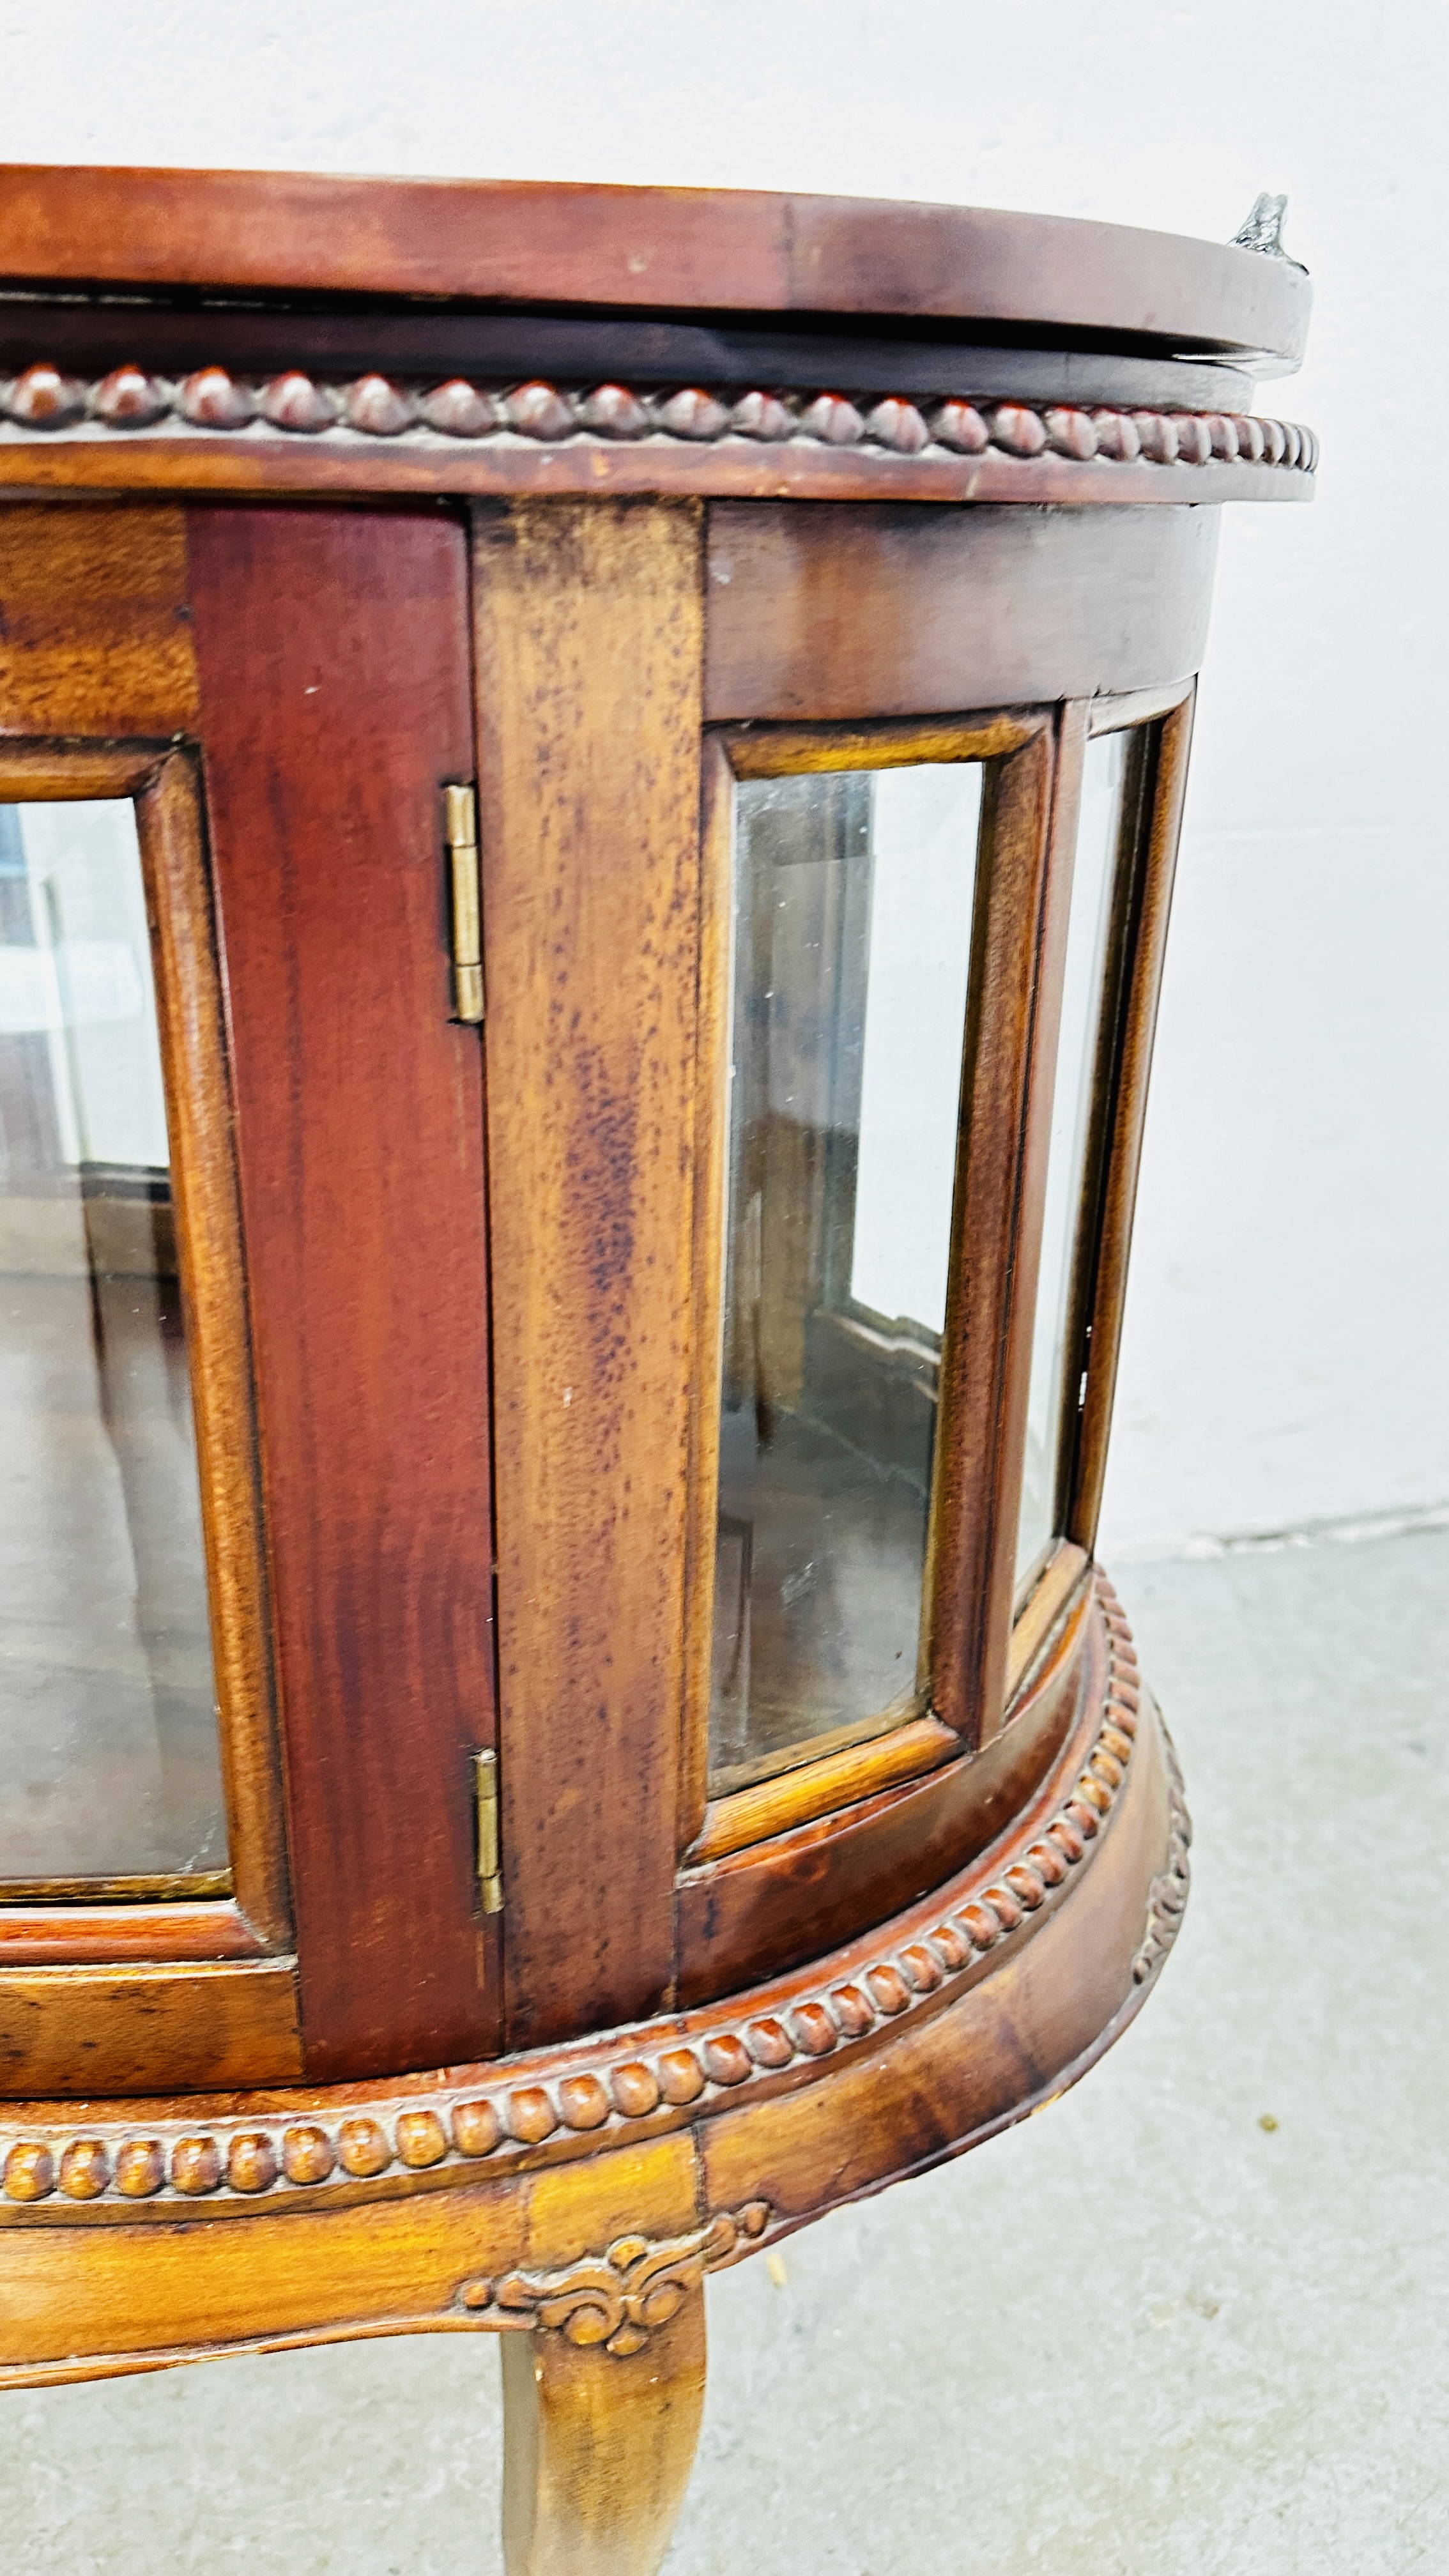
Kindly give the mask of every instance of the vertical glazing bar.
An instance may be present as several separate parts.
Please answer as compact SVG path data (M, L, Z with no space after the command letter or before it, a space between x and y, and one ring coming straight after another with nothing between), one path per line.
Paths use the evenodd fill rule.
M974 1748L1000 1728L1010 1618L1021 1422L1028 1343L1011 1320L1014 1271L1025 1182L1026 1090L1042 933L1055 760L1052 733L1043 719L1039 732L990 774L983 816L956 1193L958 1242L944 1338L940 1404L945 1433L937 1444L933 1507L930 1627L933 1710Z
M199 780L193 756L177 751L162 764L137 803L154 910L159 1022L173 1137L173 1168L208 1554L223 1759L235 1895L250 1924L276 1946L289 1942L293 1928L278 1734L273 1617L261 1499L252 1336L234 1151L234 1107Z
M1063 711L1063 741L1076 741L1071 761L1078 790L1054 833L1052 963L1044 966L1033 1078L1035 1096L1047 1107L1031 1197L1041 1247L1031 1311L1031 1346L1015 1568L1019 1605L1043 1570L1062 1529L1062 1462L1074 1446L1083 1329L1074 1292L1083 1241L1093 1236L1102 1147L1097 1099L1104 1027L1110 1025L1116 988L1114 926L1121 915L1124 846L1122 780L1126 734L1111 734L1086 743L1086 710L1079 706Z
M678 1847L681 1854L695 1841L704 1820L707 1792L718 1485L726 1169L730 1120L730 1024L734 817L734 775L721 741L709 738L704 747L702 778L699 996L696 1040L690 1416L685 1595L685 1661L678 1800Z
M1090 1551L1094 1547L1104 1481L1147 1092L1192 733L1194 698L1191 694L1161 724L1145 790L1149 817L1142 841L1127 940L1120 1032L1108 1095L1111 1123L1090 1307L1090 1352L1066 1524L1066 1536Z

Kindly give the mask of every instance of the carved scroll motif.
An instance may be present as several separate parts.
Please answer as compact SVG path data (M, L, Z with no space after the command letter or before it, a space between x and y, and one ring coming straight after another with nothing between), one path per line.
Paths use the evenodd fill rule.
M700 2230L676 2239L656 2241L635 2234L615 2240L602 2258L588 2258L563 2272L535 2274L515 2270L496 2284L479 2277L462 2282L458 2295L463 2306L474 2311L495 2310L499 2321L526 2322L561 2335L580 2348L602 2344L610 2355L625 2356L642 2348L652 2330L666 2324L701 2285L706 2271L725 2263L766 2230L771 2214L769 2203L756 2200L734 2213L718 2213Z

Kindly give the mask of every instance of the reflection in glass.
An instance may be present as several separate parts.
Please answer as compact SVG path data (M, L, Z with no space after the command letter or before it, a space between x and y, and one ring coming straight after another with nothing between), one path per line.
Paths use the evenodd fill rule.
M135 810L126 802L0 806L0 1879L12 1882L216 1873L226 1856L194 1435L175 1248L165 1104Z
M1076 1419L1080 1390L1066 1385L1074 1264L1086 1172L1121 809L1126 734L1095 737L1087 745L1070 908L1029 1386L1026 1444L1016 1558L1018 1594L1027 1587L1059 1532L1059 1483L1064 1421Z
M738 786L733 1036L719 1500L710 1736L715 1791L891 1723L915 1706L939 1357L946 1300L981 781L975 766L926 765L896 771L823 773Z

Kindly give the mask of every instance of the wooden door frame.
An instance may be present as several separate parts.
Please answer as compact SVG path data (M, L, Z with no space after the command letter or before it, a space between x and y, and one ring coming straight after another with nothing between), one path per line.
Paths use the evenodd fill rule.
M108 800L134 805L148 913L197 1457L228 1840L225 1886L195 1889L187 1877L34 1883L7 1902L0 1882L0 1960L36 1965L133 1957L259 1957L290 1948L292 1932L268 1581L263 1535L256 1399L239 1206L230 1072L198 763L192 751L165 744L0 742L0 801L19 804Z
M1092 708L1092 734L1134 729L1141 745L1137 791L1122 819L1120 961L1099 1059L1097 1170L1073 1295L1084 1389L1076 1437L1064 1466L1060 1514L1067 1541L1090 1555L1095 1549L1118 1367L1132 1229L1142 1149L1149 1075L1160 999L1195 712L1196 683L1140 694Z
M730 1043L726 1021L733 898L733 787L734 781L960 762L985 768L962 1073L963 1102L939 1410L941 1423L990 1427L1003 1420L999 1358L1009 1352L999 1319L1012 1270L1019 1215L1019 1109L1030 1033L1054 761L1052 711L1027 709L861 726L777 725L711 729L703 745L701 964L694 1156L696 1173L689 1552L679 1849L696 1860L734 1847L746 1816L754 1833L780 1830L990 1738L985 1715L1002 1698L1008 1621L1001 1616L996 1474L962 1437L936 1443L922 1612L922 1690L909 1719L784 1770L770 1781L710 1799L704 1770L709 1698ZM964 1218L969 1194L979 1213L969 1244ZM979 1628L971 1622L967 1602L984 1605Z
M440 781L474 774L466 532L434 510L138 504L0 505L0 785L16 798L135 796L150 905L201 1465L232 1845L233 1895L197 1900L0 1905L0 2089L34 2096L213 2088L426 2066L496 2048L501 1926L484 1916L476 1866L471 1752L495 1737L482 1066L476 1032L451 1025ZM409 1339L389 1372L357 1356L346 1227L328 1229L300 1157L298 1122L351 1105L325 1154L343 1161L379 1124L378 1099L399 1080L421 1104L381 1202L405 1214L369 1252L356 1297L388 1300ZM378 703L395 704L399 649L413 698L399 788L379 742ZM324 1404L285 1388L276 1361L305 1320ZM348 1369L392 1417L390 1478L368 1466L378 1446ZM369 971L402 1024L380 1047L366 1017ZM279 915L299 886L323 905L291 948ZM349 1615L356 1630L353 1674L326 1643ZM299 1632L298 1529L319 1561L302 1572ZM289 580L302 608L277 626ZM371 614L339 617L339 591ZM296 1053L321 1051L304 1081Z
M1146 1076L1182 799L1192 683L1009 715L1048 729L1055 749L1031 886L1015 885L1015 1039L995 1059L1012 1067L980 1128L977 1172L993 1153L1000 1192L993 1293L980 1294L969 1325L980 1367L998 1357L996 1392L977 1397L993 1456L974 1455L968 1473L978 1571L974 1588L957 1576L982 1680L975 1743L948 1724L938 1695L907 1723L719 1799L705 1796L704 1750L708 1703L719 1322L734 778L859 759L876 743L895 756L942 757L942 719L863 726L713 728L705 740L703 781L703 912L699 1065L695 1088L696 1241L689 1631L680 1824L679 1999L723 1991L780 1948L790 1889L810 1890L810 1937L833 1937L834 1905L849 1914L938 1835L957 1853L994 1828L1005 1780L1023 1795L1069 1714L1087 1623L1090 1566L1121 1319ZM1096 1127L1078 1239L1076 1312L1092 1329L1081 1429L1065 1444L1060 1539L1024 1600L1011 1604L1046 1167L1084 751L1093 734L1140 730L1138 793L1121 817L1115 965L1098 1061ZM952 1293L958 1299L965 1197L959 1188ZM959 1565L937 1514L932 1554Z

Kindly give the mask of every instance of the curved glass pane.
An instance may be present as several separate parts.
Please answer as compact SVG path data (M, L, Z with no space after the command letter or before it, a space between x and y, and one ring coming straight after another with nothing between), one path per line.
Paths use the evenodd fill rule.
M135 810L113 802L0 806L0 1880L16 1883L212 1874L226 1867L226 1844L193 1423L174 1234L165 1103Z
M1121 818L1126 735L1118 733L1095 738L1087 744L1069 918L1028 1399L1026 1443L1016 1557L1017 1592L1027 1588L1059 1533L1064 1430L1077 1417L1081 1388L1067 1385L1073 1270L1083 1203Z
M946 1303L981 787L979 767L937 764L881 772L841 771L740 784L736 792L736 900L725 1315L710 1744L716 1791L893 1722L915 1706L940 1346Z

